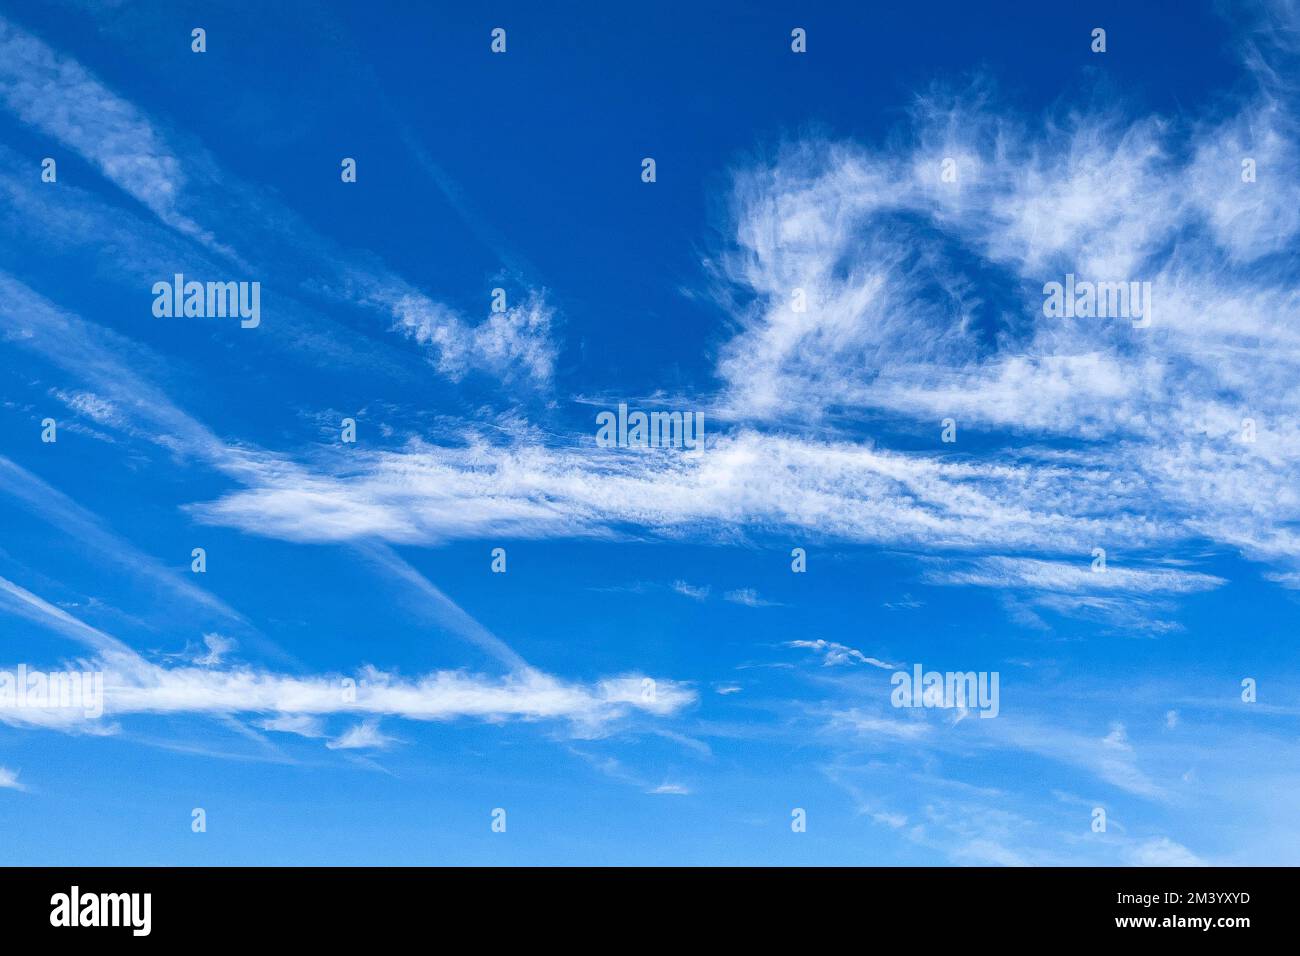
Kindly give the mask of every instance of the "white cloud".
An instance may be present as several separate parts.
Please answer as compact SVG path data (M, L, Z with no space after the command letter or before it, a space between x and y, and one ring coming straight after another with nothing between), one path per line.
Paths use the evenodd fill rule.
M8 789L24 791L28 788L19 781L17 772L4 767L0 767L0 789Z
M827 442L741 431L720 438L706 450L669 456L612 455L601 449L489 444L478 439L461 448L412 441L400 452L357 451L344 474L334 456L320 458L315 471L271 458L247 458L241 476L249 487L193 508L199 519L295 541L335 542L375 536L396 543L428 543L449 539L494 537L611 536L616 525L630 523L677 534L688 527L717 536L738 526L810 529L849 540L953 548L1006 546L1067 548L1095 539L1129 543L1175 539L1178 529L1154 519L1101 511L1099 500L1116 495L1114 488L1063 468L1038 468L997 459L979 463L947 461L842 442Z
M151 210L172 228L203 243L216 245L211 235L181 211L179 199L187 182L179 160L144 115L131 104L110 92L96 77L73 60L57 54L38 39L0 17L0 100L22 120L67 144L100 169L101 173Z
M876 658L867 656L855 648L822 639L815 640L796 640L785 643L789 647L810 649L822 653L824 666L832 666L857 662L888 670L896 670L902 666L884 662Z
M1027 626L1034 626L1032 607L1070 616L1107 623L1125 629L1157 634L1178 630L1181 626L1162 617L1174 610L1167 597L1216 589L1228 582L1214 575L1162 567L1127 567L1112 561L1104 571L1092 571L1092 557L1081 557L1072 562L998 556L990 556L966 561L949 562L926 573L926 581L935 584L994 588L1009 592L1025 592L1015 597L1008 593L1009 610ZM1040 618L1035 620L1039 627L1045 627Z
M691 791L683 785L672 783L662 783L649 792L655 794L678 795L689 795Z
M337 738L329 741L326 745L328 749L387 749L396 739L384 735L379 729L379 720L366 720L351 727Z
M1190 128L1158 117L1126 119L1119 108L1023 121L999 116L991 89L979 84L956 94L931 93L918 98L912 127L879 151L824 140L799 143L738 177L734 193L734 247L717 258L722 277L733 286L722 303L751 302L739 315L740 333L724 346L718 369L727 386L718 406L735 420L768 420L790 430L810 421L837 432L858 412L905 416L936 436L942 417L958 421L958 454L972 430L982 433L981 458L1000 445L1035 476L1073 474L1056 512L1077 519L1074 548L1115 541L1086 530L1087 519L1131 515L1132 539L1149 548L1173 539L1211 538L1258 559L1300 564L1300 541L1290 527L1300 518L1300 394L1294 386L1300 367L1300 305L1292 263L1269 258L1293 246L1300 224L1296 125L1290 111L1266 92L1234 113ZM1068 272L1096 279L1151 281L1155 304L1152 329L1133 329L1128 322L1045 319L1040 288ZM1055 479L1026 484L1016 503L1043 512L1058 491ZM1005 433L1099 443L1070 454L1052 454ZM1242 182L1241 157L1259 153L1278 180ZM942 183L937 175L942 157L958 158L958 183ZM964 513L972 503L963 487L948 495L953 508ZM958 266L952 248L979 255L977 267ZM1241 440L1244 418L1257 421L1258 441ZM807 310L791 307L795 289L808 292ZM941 525L933 529L934 545L950 546ZM1034 549L1052 550L1044 533Z
M123 419L112 403L88 391L71 392L55 389L53 394L75 412L90 418L98 423L122 428Z
M698 601L701 601L707 598L710 592L710 587L706 586L694 586L682 580L675 580L672 585L673 590L683 595Z
M237 642L214 632L203 635L203 642L207 649L205 653L195 657L194 662L201 665L208 666L220 664L224 656L237 646Z
M877 739L881 738L908 741L916 741L931 734L932 728L926 720L899 717L895 719L884 718L865 712L857 707L834 713L831 717L829 728L833 733L848 733L855 736Z
M1128 852L1128 858L1131 865L1146 867L1199 867L1208 865L1205 861L1184 846L1166 837L1161 837L1148 840L1131 848Z
M103 672L103 719L87 717L83 708L0 708L0 721L15 726L45 726L92 733L112 732L114 719L138 714L255 715L277 723L269 728L300 733L312 727L303 720L349 714L374 718L390 716L419 721L442 721L463 718L568 721L576 732L590 736L606 725L639 713L662 717L677 713L696 701L697 694L687 683L635 673L604 678L589 684L564 681L527 666L498 678L458 671L437 671L409 679L372 669L359 674L289 675L247 665L222 669L215 665L164 667L150 663L115 638L84 623L6 579L0 577L0 607L47 626L95 651L93 658L80 662L79 669Z
M726 592L723 596L726 601L756 608L758 607L781 606L779 602L770 601L761 597L755 589L745 588Z
M286 714L260 720L256 724L263 729L271 731L295 734L301 736L311 738L320 738L326 736L323 720L317 717Z
M612 536L628 525L668 534L726 537L798 529L856 542L942 551L1011 550L1059 556L1089 546L1164 552L1206 537L1281 568L1268 572L1285 585L1300 570L1300 389L1300 296L1283 253L1300 231L1295 124L1258 54L1249 65L1262 77L1260 91L1236 111L1192 126L1156 116L1128 119L1120 106L1062 116L1012 117L987 85L918 96L910 123L886 149L814 139L796 143L735 177L729 246L710 260L738 333L721 347L716 371L723 384L710 409L724 425L704 453L648 457L513 438L498 443L468 428L464 447L413 442L404 449L307 462L254 450L235 453L132 376L123 385L82 324L10 281L0 281L0 313L8 334L88 377L84 409L150 423L240 480L243 488L195 507L198 518L290 540L419 543L482 537ZM21 118L74 147L171 226L227 255L193 218L210 193L229 192L273 257L298 235L322 277L314 291L387 314L405 334L434 349L434 364L454 378L471 368L543 382L553 373L552 314L541 291L526 291L476 326L368 258L343 255L265 197L234 182L202 150L177 141L81 67L7 22L0 34L9 61L0 74L0 99ZM1124 621L1157 632L1172 627L1158 604L1125 606L1103 591L1180 596L1210 587L1210 575L1117 567L1100 584L1025 557L1017 567L976 568L967 584L1018 576L1037 607ZM1043 318L1041 284L1068 271L1096 278L1150 279L1158 295L1155 325ZM848 423L879 412L935 432L942 416L1003 439L974 462L943 449L891 451L886 435L869 444ZM1267 174L1242 183L1238 155L1248 147ZM938 180L939 159L957 158L958 183ZM1025 439L1083 442L1067 453ZM1257 441L1240 438L1246 416L1258 423ZM807 292L807 311L791 307L795 289Z
M665 716L677 713L696 699L696 693L685 685L666 679L653 679L654 696L645 696L645 676L636 674L600 680L590 685L563 681L535 671L495 678L455 671L437 671L410 679L373 671L362 679L345 674L297 676L246 667L222 670L212 667L159 667L142 663L139 658L108 655L87 662L90 667L104 672L104 726L113 719L137 714L266 715L267 729L295 732L313 728L306 718L345 714L391 716L420 721L442 721L462 718L572 721L579 728L591 729L637 712ZM80 710L26 708L0 710L0 721L16 726L62 724L81 730L88 719ZM355 683L354 699L346 692Z
M405 336L435 349L434 365L455 380L473 367L513 382L519 373L536 385L550 382L556 352L550 338L553 313L540 290L526 289L520 302L476 325L465 322L454 309L427 296L365 253L339 250L266 191L250 187L219 166L213 155L192 141L172 135L133 104L118 95L87 69L12 23L0 17L0 102L20 119L80 154L114 185L138 201L167 226L225 260L249 269L237 248L217 236L220 225L198 223L200 213L219 224L226 209L227 231L259 240L259 270L277 266L289 274L300 273L304 255L312 261L314 277L308 291L357 306L380 309Z
M1269 580L1274 582L1289 590L1300 590L1300 572L1279 572L1275 573L1265 573L1264 577Z
M453 309L395 281L376 283L366 303L380 307L392 314L396 326L418 343L431 345L436 349L438 370L457 382L472 368L482 369L509 380L519 368L535 383L544 384L551 379L556 359L556 348L550 340L554 311L541 292L531 292L522 304L514 305L501 312L493 312L479 325L471 325Z
M933 571L926 576L931 583L999 588L1024 588L1067 593L1118 591L1142 593L1185 594L1214 589L1227 583L1224 579L1203 573L1156 567L1125 567L1112 562L1102 571L1091 571L1091 557L1084 556L1073 562L998 556L990 556L972 560L965 566Z
M248 447L228 447L117 360L91 325L57 310L11 279L0 277L0 317L33 334L43 353L90 377L96 392L165 440L202 458L246 487L194 508L198 518L288 540L328 542L376 538L404 544L487 537L612 536L621 525L640 525L667 534L734 536L736 531L804 529L852 541L943 550L1007 548L1064 552L1101 540L1113 549L1169 548L1192 534L1215 536L1257 553L1300 553L1300 543L1259 525L1266 512L1253 508L1245 517L1213 516L1204 507L1186 519L1151 508L1149 479L1122 477L1071 454L1017 451L991 454L979 462L883 449L866 444L739 429L715 437L707 450L668 456L619 455L591 446L548 447L516 432L498 440L469 429L460 448L414 440L399 452L357 449L344 467L336 455L321 455L313 465ZM1222 503L1233 496L1213 488L1194 495ZM1269 488L1277 504L1287 500L1280 486ZM1122 572L1111 581L1138 580ZM1178 580L1209 583L1205 577Z
M1166 791L1140 768L1137 752L1129 741L1124 724L1113 723L1105 736L1100 738L1091 735L1025 720L999 721L968 721L991 737L991 741L999 745L1015 747L1058 762L1084 769L1110 784L1127 792L1150 799L1165 799Z
M976 838L953 850L953 858L978 865L987 865L1009 867L1022 867L1030 865L1025 857L1002 844L990 839Z

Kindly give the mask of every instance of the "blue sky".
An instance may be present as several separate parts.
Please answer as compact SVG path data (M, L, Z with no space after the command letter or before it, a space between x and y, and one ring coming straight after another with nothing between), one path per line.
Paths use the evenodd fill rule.
M473 13L402 4L117 3L0 4L0 670L101 672L104 710L0 706L0 823L8 862L30 864L1243 864L1300 862L1297 605L1300 588L1300 317L1296 3L1122 3L899 6L655 4L654 9L500 4ZM1152 320L1045 317L1043 285L1065 278L1151 283ZM703 448L599 448L595 416L618 407L704 414ZM260 320L154 316L154 283L187 279L261 283ZM893 707L891 677L915 667L999 675L999 709Z

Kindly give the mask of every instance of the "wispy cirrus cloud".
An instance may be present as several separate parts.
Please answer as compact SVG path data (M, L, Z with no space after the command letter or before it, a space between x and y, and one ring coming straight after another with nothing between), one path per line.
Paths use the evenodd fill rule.
M379 750L388 749L396 740L380 732L378 720L371 719L354 725L339 736L326 744L327 748L345 750L358 749Z
M672 589L676 592L697 601L705 600L708 596L711 589L707 586L695 586L681 580L675 580L672 585Z
M408 338L433 350L432 364L454 381L473 368L516 384L549 385L556 355L551 336L555 312L541 289L526 288L519 300L500 313L484 305L482 322L468 322L459 310L424 293L369 254L343 252L270 194L239 180L198 143L171 132L76 61L10 21L0 18L0 102L20 119L77 152L100 171L104 178L153 213L161 222L217 258L259 276L278 275L291 290L383 313ZM315 279L309 284L286 278L301 274L302 257L312 260ZM225 236L240 234L242 249ZM83 220L89 211L79 208L74 214Z
M752 608L764 607L781 606L781 603L764 598L754 588L745 588L728 591L724 595L724 600Z
M62 532L74 538L101 558L120 564L128 573L149 579L187 603L217 615L228 622L251 627L244 617L224 602L152 556L146 554L125 538L106 527L101 520L65 495L7 457L0 455L0 492L9 496Z
M1228 583L1225 579L1205 573L1165 567L1128 567L1112 563L1094 569L1090 560L1080 559L1074 562L994 555L961 561L948 561L926 572L923 579L934 584L995 589L1001 592L1010 611L1031 626L1045 627L1032 609L1046 610L1066 616L1099 621L1131 630L1157 634L1177 630L1180 626L1165 617L1174 611L1173 598L1217 589Z
M662 795L678 795L683 796L690 795L691 791L686 786L679 784L666 782L651 789L650 793Z
M954 420L959 434L979 434L983 460L993 447L1035 473L1073 472L1085 490L1060 509L1074 516L1127 510L1130 497L1144 499L1153 525L1133 541L1210 538L1255 559L1294 565L1300 557L1292 525L1300 510L1294 490L1300 462L1294 382L1300 367L1300 337L1285 316L1300 316L1293 257L1299 227L1294 92L1267 74L1257 95L1196 124L1128 115L1121 106L1026 118L1006 108L988 82L954 93L937 87L916 97L911 123L882 149L824 140L797 141L737 176L732 207L733 243L716 258L723 306L739 313L740 333L722 346L720 411L732 420L769 422L788 432L812 421L824 432L852 434L853 412L938 437L940 421ZM1133 328L1129 322L1047 319L1042 310L1044 283L1065 276L1151 281L1157 304L1153 328ZM1276 182L1242 175L1244 160L1282 173ZM1046 485L1023 489L1020 505L1044 507ZM1077 548L1108 544L1079 525ZM1027 439L1073 442L1070 451L1025 443ZM968 502L955 492L952 508Z
M818 653L823 657L823 666L831 666L860 663L887 670L896 670L903 665L890 664L873 657L868 656L859 650L846 645L821 639L814 640L796 640L785 643L788 647L809 649Z
M19 781L19 773L5 767L0 767L0 789L7 789L21 791L26 791L26 786Z
M66 143L99 168L102 174L140 202L172 228L233 258L233 250L218 244L213 235L188 216L181 206L187 181L182 164L147 117L133 105L112 93L89 71L7 20L0 19L0 101L23 121Z
M930 583L997 588L1025 588L1068 593L1115 591L1164 594L1187 594L1215 589L1227 583L1225 579L1209 574L1172 568L1118 566L1112 562L1102 570L1093 571L1088 559L1071 562L1001 556L989 556L926 573L926 578Z
M1130 862L1136 866L1161 867L1195 867L1208 866L1207 862L1184 846L1166 837L1160 837L1147 840L1131 848L1128 852Z
M661 717L677 713L696 699L696 692L684 683L634 673L604 678L590 684L566 682L531 668L496 679L459 671L436 671L417 678L404 678L369 667L361 673L304 676L279 673L247 665L225 667L209 665L165 667L150 663L119 640L75 618L7 579L0 578L0 606L59 632L90 649L94 656L78 663L78 669L103 672L103 718L89 717L81 709L57 706L0 708L0 721L17 726L39 726L95 733L111 732L113 720L141 714L184 714L217 717L240 715L258 716L267 728L311 736L317 719L341 714L372 718L390 716L419 721L442 721L464 718L568 721L587 737L610 722L638 713ZM355 730L339 738L366 747L379 737Z

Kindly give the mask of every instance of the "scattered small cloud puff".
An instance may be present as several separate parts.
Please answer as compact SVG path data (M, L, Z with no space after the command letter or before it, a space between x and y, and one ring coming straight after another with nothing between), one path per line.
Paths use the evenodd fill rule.
M1130 862L1133 866L1153 867L1166 866L1189 867L1203 867L1209 864L1186 847L1166 837L1161 837L1148 840L1130 849L1127 854Z
M761 597L755 589L747 588L725 592L724 597L726 601L756 608L760 607L785 606L779 602L771 601Z
M378 720L370 719L355 725L347 730L339 737L326 743L327 748L334 750L367 749L386 749L394 743L396 739L383 734L379 729Z
M673 582L672 589L678 593L698 601L702 601L707 598L711 590L709 586L694 586L680 579Z
M311 738L319 738L327 736L323 722L320 718L306 715L296 715L284 714L258 721L258 726L265 730L296 734L300 736Z
M223 662L225 656L237 646L237 641L214 632L203 634L203 641L208 651L195 657L195 663L206 666L214 666Z
M689 795L691 792L688 788L682 785L674 783L663 783L648 792L653 794L672 795Z
M863 654L860 650L839 643L818 639L816 640L798 640L786 642L786 647L810 649L824 655L823 666L831 666L861 663L887 670L899 670L903 665L891 664Z

